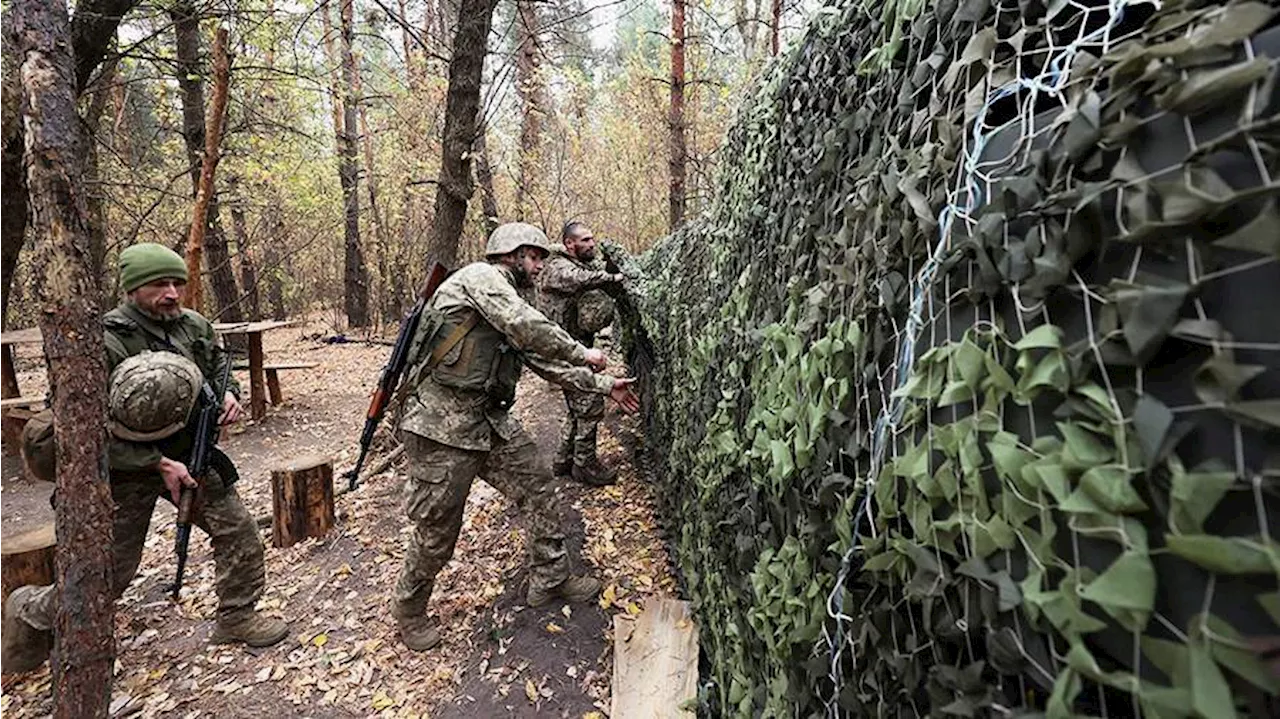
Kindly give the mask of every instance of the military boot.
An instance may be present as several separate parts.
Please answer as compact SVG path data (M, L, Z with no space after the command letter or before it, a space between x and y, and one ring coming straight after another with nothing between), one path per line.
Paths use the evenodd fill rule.
M593 457L583 464L574 464L571 471L571 476L573 480L585 485L598 487L616 484L617 476L616 470L611 469L602 464L597 457Z
M400 639L405 646L416 652L425 652L440 644L441 638L439 631L435 623L426 616L419 616L411 618L398 619Z
M288 625L281 620L265 616L253 611L244 611L219 616L210 640L211 644L220 644L243 643L249 646L258 648L271 646L284 639L288 632Z
M599 580L588 576L575 576L567 579L558 585L545 589L531 586L527 594L527 604L531 607L537 607L545 605L557 599L572 603L591 600L598 595L601 587Z
M11 674L29 672L41 666L49 657L53 644L53 635L51 631L39 629L29 624L18 616L18 608L26 599L29 594L40 588L32 586L24 586L12 591L3 608L3 636L0 642L0 663L5 674Z

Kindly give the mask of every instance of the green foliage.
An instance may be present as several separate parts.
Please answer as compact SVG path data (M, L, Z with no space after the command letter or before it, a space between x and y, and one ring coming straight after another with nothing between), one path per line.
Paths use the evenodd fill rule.
M649 435L682 572L698 613L710 670L706 710L713 715L983 715L1004 710L1070 715L1236 716L1250 695L1277 695L1280 687L1247 646L1246 637L1276 634L1277 594L1277 442L1275 321L1257 325L1256 301L1277 299L1274 177L1280 166L1273 134L1275 64L1253 60L1240 43L1267 25L1275 11L1256 2L1182 2L1115 26L1108 47L1062 54L1081 12L1063 3L1001 10L982 0L934 4L837 0L817 12L803 39L762 77L731 130L710 212L648 251L622 316L633 358L641 358ZM1020 58L1064 57L1070 80L1054 92L1010 94ZM1196 152L1157 151L1189 133L1199 138Z

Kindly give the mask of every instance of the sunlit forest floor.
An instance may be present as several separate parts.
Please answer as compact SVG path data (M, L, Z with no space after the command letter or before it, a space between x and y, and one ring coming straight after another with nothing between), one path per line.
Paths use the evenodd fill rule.
M440 576L431 608L442 624L443 645L426 654L415 654L399 644L388 603L403 556L405 524L400 504L403 461L373 476L356 493L337 497L338 525L328 536L283 549L272 548L269 522L262 522L269 584L259 607L290 622L291 638L264 650L208 645L216 599L213 591L214 569L207 538L196 532L182 601L175 605L165 591L173 575L174 510L162 501L155 514L140 573L118 604L116 619L117 659L112 716L435 717L520 716L590 717L607 714L612 666L612 615L636 615L649 597L674 594L675 585L646 482L633 457L636 419L619 416L611 405L600 439L603 459L622 469L617 486L591 490L566 481L562 489L572 528L571 543L581 549L583 568L602 578L606 589L599 603L531 609L524 605L523 535L511 504L481 481L473 487L455 557ZM383 344L336 342L324 321L265 334L267 361L319 361L319 369L281 373L285 404L269 408L265 421L237 426L223 444L240 469L239 491L254 517L267 518L271 511L270 469L294 457L318 452L333 458L336 475L352 464L367 401L390 348ZM49 485L21 479L18 463L6 456L0 505L7 537L53 518L47 502ZM560 391L534 376L525 376L515 409L550 461L564 409ZM44 716L53 708L48 667L5 680L0 710L12 717ZM17 360L24 395L40 391L44 372L35 348L26 346Z

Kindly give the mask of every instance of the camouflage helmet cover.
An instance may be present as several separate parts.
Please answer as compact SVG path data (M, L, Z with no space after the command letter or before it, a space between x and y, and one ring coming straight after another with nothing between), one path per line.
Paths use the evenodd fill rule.
M615 306L613 299L606 293L598 289L592 289L583 293L577 303L577 324L582 330L592 333L600 332L613 321Z
M485 251L486 257L491 257L508 254L523 246L536 247L549 255L551 249L546 236L542 230L532 224L518 222L504 224L495 229L489 237Z
M112 434L121 439L142 442L159 440L173 435L185 426L195 405L204 380L200 369L184 356L169 352L145 352L124 359L111 374L108 403L109 427Z

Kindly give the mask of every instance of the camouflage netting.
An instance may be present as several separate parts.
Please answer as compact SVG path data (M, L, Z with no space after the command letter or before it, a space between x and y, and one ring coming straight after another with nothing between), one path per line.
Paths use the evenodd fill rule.
M967 0L834 1L815 15L805 37L767 72L727 140L722 178L710 211L641 259L646 278L622 309L636 362L645 374L649 431L683 576L698 613L705 657L703 705L710 715L982 715L1023 713L1227 717L1276 711L1277 676L1255 649L1279 632L1280 520L1280 210L1280 92L1276 88L1280 38L1273 6L1263 2Z

